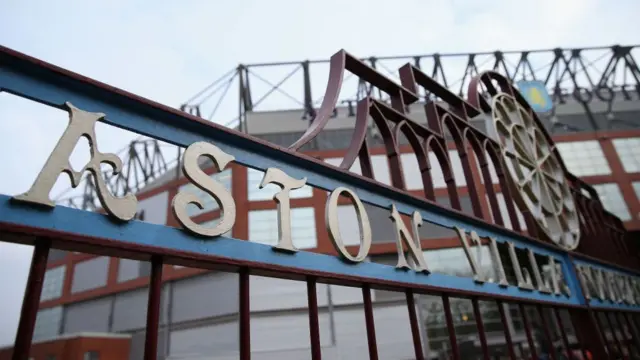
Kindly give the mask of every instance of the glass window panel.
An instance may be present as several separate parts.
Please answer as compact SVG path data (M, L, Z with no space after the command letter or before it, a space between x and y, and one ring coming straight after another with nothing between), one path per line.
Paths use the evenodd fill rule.
M371 158L374 179L379 182L387 185L391 184L390 174L387 160L385 155L372 155ZM362 175L360 163L359 159L356 159L354 163L351 167L349 171L350 171L359 175ZM343 158L339 157L334 158L327 158L323 160L328 163L337 167L341 164Z
M220 221L220 218L215 218L217 219L208 220L210 221L201 222L200 225L210 228L212 228L217 225ZM232 230L234 229L232 229L230 230L222 235L222 236L231 237L232 235Z
M492 184L498 184L499 182L494 164L491 158L487 152L485 150L485 157L488 164L489 172ZM482 183L484 184L484 179L479 163L476 157L476 164L481 182Z
M56 307L44 309L38 311L33 336L33 340L38 340L50 338L57 336L59 334L61 322L62 320L63 310L61 306Z
M640 202L640 182L633 182L632 185L634 189L636 196Z
M502 193L497 193L496 195L500 211L505 227L509 229L513 229L513 225L509 216L507 208L505 199ZM515 202L514 205L521 229L526 230L526 223L523 215ZM490 203L488 195L485 196L489 210L493 220L493 214Z
M462 167L461 160L458 154L458 150L449 150L449 156L452 168L453 173L455 178L455 182L457 186L466 186L466 178Z
M625 171L629 173L640 172L640 136L635 138L617 139L613 140L613 144L620 159L622 164Z
M291 230L293 243L296 248L303 249L315 248L317 244L315 217L314 208L295 208L291 209ZM278 240L278 227L277 210L257 210L249 212L249 240L255 242L270 245L276 245Z
M334 158L327 158L323 161L334 166L339 167L344 158L340 157L336 157ZM359 175L362 175L360 163L359 159L356 159L356 160L349 170L349 171Z
M140 262L136 260L121 258L119 260L117 282L123 282L128 281L140 277Z
M406 185L408 190L422 190L423 186L422 179L417 158L414 153L405 153L401 155L401 162ZM446 185L443 172L437 157L433 152L429 152L429 162L431 167L430 174L431 175L434 188L441 188L446 187ZM462 180L456 180L456 182L460 181L464 182L464 177L462 176Z
M40 300L43 301L57 298L61 297L65 274L66 267L64 265L49 269L46 271L42 287L41 297Z
M371 160L374 179L383 184L390 185L391 183L390 173L386 155L375 155L371 156Z
M401 155L401 164L404 178L407 190L423 190L423 187L422 177L416 155L412 153L405 153Z
M611 170L600 145L597 140L589 141L563 142L555 144L568 170L577 176L585 176L604 175L611 174Z
M280 191L280 187L274 184L270 184L261 189L259 187L262 181L264 175L264 171L248 168L247 167L248 199L252 201L271 200L276 193ZM310 185L306 185L299 189L293 190L289 193L291 198L306 198L312 196L313 189Z
M352 245L359 245L360 241L360 231L359 224L356 212L355 207L351 205L343 205L337 207L337 216L339 220L339 229L341 237L345 246Z
M188 182L180 187L179 191L191 193L197 196L203 204L203 209L199 209L196 205L191 204L187 206L187 212L190 217L209 212L219 208L218 204L215 199L197 187L192 183ZM231 190L232 176L231 168L224 171L210 175L210 177L224 185L227 189Z
M455 248L431 250L424 251L425 260L431 272L457 276L468 277L472 277L471 268L462 247ZM492 277L491 271L492 271L491 261L488 246L482 246L480 249L480 268ZM474 246L471 250L474 257L478 255L478 247Z
M618 185L614 183L603 184L593 185L593 188L597 191L601 201L605 209L617 216L622 220L625 221L631 220L631 215Z

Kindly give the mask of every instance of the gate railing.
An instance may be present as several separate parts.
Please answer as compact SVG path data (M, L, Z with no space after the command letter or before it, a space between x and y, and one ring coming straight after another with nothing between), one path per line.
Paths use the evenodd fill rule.
M604 211L600 203L574 190L574 197L562 197L562 203L537 202L540 213L526 213L528 236L519 228L511 192L518 193L513 180L509 180L499 135L489 137L470 126L467 119L491 113L489 97L504 94L510 99L505 109L523 111L531 118L525 125L534 127L536 119L521 95L496 73L483 74L471 83L469 101L454 95L409 64L400 70L403 85L398 85L343 51L334 54L325 100L306 134L288 150L94 81L7 49L0 47L0 90L69 112L70 123L29 192L15 197L0 195L0 229L3 241L34 245L35 249L12 358L27 360L50 247L149 261L151 266L144 359L156 359L163 263L177 264L239 273L240 359L251 358L249 288L249 274L300 280L307 283L311 353L313 360L321 358L316 284L321 282L362 288L370 360L378 358L371 292L372 288L405 293L416 360L425 359L416 312L415 295L426 294L440 296L449 335L451 358L461 359L449 302L452 297L471 299L484 360L490 357L478 300L497 302L510 359L517 359L503 303L519 305L531 354L540 353L524 305L536 307L546 348L553 348L554 335L543 310L550 308L558 324L564 349L571 347L558 310L568 310L581 351L591 351L598 360L640 352L637 315L640 293L636 256L625 245L620 221ZM223 216L218 224L208 229L192 222L184 208L198 198L179 192L171 207L183 230L132 220L136 211L136 196L116 197L105 190L99 164L109 163L117 170L120 165L117 156L98 152L94 124L99 121L186 148L182 168L188 179L217 200ZM233 226L237 206L229 192L202 172L197 163L200 156L210 157L221 171L231 161L266 172L262 184L276 183L283 190L277 193L279 240L273 247L221 236ZM340 169L294 151L319 134L333 112L345 69L389 95L391 106L368 97L360 101L353 140ZM340 258L296 250L292 245L289 191L307 184L331 192L326 207L327 230ZM448 130L456 140L465 175L470 173L468 146L479 160L494 215L501 219L488 168L488 160L495 167L515 230L505 229L500 219L490 224L478 206L472 176L467 176L475 214L462 213L443 135ZM76 185L82 175L69 169L68 158L80 136L88 138L93 155L85 167L94 177L97 192L107 215L54 206L48 195L60 172L68 173ZM466 277L430 273L419 246L418 228L425 222L455 230L474 276ZM371 230L362 202L389 210L397 234L398 266L394 267L365 261L371 244ZM393 187L375 183L365 135L370 116L385 140ZM396 145L402 133L409 140L418 161L424 185L423 198L406 192ZM339 197L348 197L358 213L361 237L358 255L348 253L338 230L340 220L335 213ZM415 123L404 112L404 107L417 100L417 84L448 104L448 108L435 103L427 103L428 127ZM447 182L452 209L436 205L427 152L435 151ZM493 276L483 273L472 250L480 244L489 245ZM564 235L558 239L535 222L555 218ZM596 260L595 248L612 244L620 248L619 258L612 252ZM574 207L580 211L578 226L562 216ZM345 172L358 158L364 176ZM552 143L548 134L536 133L540 142ZM579 246L579 230L588 240ZM568 177L575 190L579 181ZM551 214L549 209L560 206L560 212Z

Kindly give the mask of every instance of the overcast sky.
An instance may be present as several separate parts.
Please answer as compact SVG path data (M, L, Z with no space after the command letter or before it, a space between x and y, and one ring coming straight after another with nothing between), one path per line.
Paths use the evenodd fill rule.
M477 1L473 0L359 1L248 0L228 1L123 1L41 1L1 0L0 5L0 44L92 78L171 106L178 106L191 95L241 62L246 63L327 58L342 47L357 56L419 54L439 52L461 52L591 46L640 43L640 0L599 0ZM66 114L0 93L0 153L3 157L0 175L0 193L14 195L27 190L66 125ZM0 243L0 345L11 343L14 338L31 256L31 248ZM116 151L126 145L132 136L101 125L98 129L98 141L101 151ZM225 124L234 114L224 112L214 120ZM73 158L73 165L82 166L86 155ZM59 190L69 186L66 179L55 187Z

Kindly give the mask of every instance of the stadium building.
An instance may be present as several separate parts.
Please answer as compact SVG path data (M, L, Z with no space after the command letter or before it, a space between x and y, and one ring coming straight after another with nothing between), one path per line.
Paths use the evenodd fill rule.
M493 59L486 67L508 74L542 118L569 170L596 191L604 208L622 220L629 232L640 231L640 73L632 57L634 47L597 48L460 55L449 57L467 62L458 75L465 77L459 84L449 85L438 75L449 59L446 54L420 57L367 59L375 69L383 68L385 60L418 64L433 61L435 65L427 71L451 89L464 89L472 62L483 56ZM121 359L142 360L150 262L51 250L36 325L32 357L36 360L71 359L70 350L84 354L84 359ZM184 265L164 265L158 352L161 359L217 360L238 359L238 275L188 267ZM254 276L250 277L251 339L253 359L310 359L306 283ZM301 67L302 100L299 108L260 110L248 81L257 70L245 64L231 74L240 82L240 114L234 128L286 148L304 134L317 108L311 98L310 66L326 67L326 63L306 61L279 65ZM360 288L317 284L322 352L325 359L368 359L366 331ZM218 173L208 161L201 166L232 192L237 204L237 220L230 234L233 238L274 245L278 238L275 186L260 188L263 172L233 165ZM188 182L175 165L156 173L137 189L140 221L179 227L170 209L170 201L178 191L189 191L201 197L205 208L190 208L190 214L197 223L213 224L221 217L216 201ZM381 359L414 359L405 294L373 290L376 335ZM336 255L327 233L324 212L328 192L306 186L291 193L291 216L293 245L302 250ZM529 353L521 312L530 310L534 328L540 320L534 309L492 302L480 301L488 344L496 358L507 358L504 331L508 331L522 359ZM422 250L432 272L467 276L472 272L454 231L427 224L420 229ZM355 100L344 98L325 130L301 151L336 166L341 164L355 127ZM448 359L448 337L440 297L419 296L417 302L422 342L431 359ZM453 178L446 177L434 156L432 173L437 203L448 205L447 184L455 181L463 212L474 213L469 193L476 190L486 199L484 188L469 189L456 146L452 140L447 146L452 160ZM368 261L396 265L395 231L386 210L365 204L373 229L373 244ZM470 299L450 299L459 347L464 359L473 358L480 347ZM390 186L392 177L380 135L372 128L368 135L374 179ZM419 165L405 142L400 155L407 190L420 196L422 183ZM352 251L358 243L359 230L354 209L346 203L339 207L340 231ZM590 67L558 75L589 53L605 54L597 78ZM504 197L497 196L506 228L528 229L523 214L518 213L519 225L511 223ZM527 71L537 53L550 59L542 72ZM183 110L200 115L204 113L209 100L184 104ZM410 116L427 124L423 102L410 106ZM495 217L487 200L480 204L482 217L491 222ZM575 332L568 317L562 322L571 343L576 342ZM473 158L475 183L484 183L477 161ZM486 119L479 116L472 124L484 132ZM504 328L498 306L504 307L508 328ZM554 316L545 313L547 323L560 326ZM478 249L487 261L491 258L485 245ZM497 173L492 170L492 181L499 192ZM614 69L636 75L624 79ZM265 92L282 91L281 82ZM372 94L376 91L357 84L360 90ZM349 170L360 174L358 162ZM506 66L510 57L517 66ZM553 340L560 342L558 329Z

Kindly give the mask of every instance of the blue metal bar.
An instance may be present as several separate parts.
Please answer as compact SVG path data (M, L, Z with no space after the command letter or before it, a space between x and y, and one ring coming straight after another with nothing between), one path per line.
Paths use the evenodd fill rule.
M522 299L526 301L538 301L569 305L581 305L575 294L570 297L543 294L536 291L531 292L521 291L516 286L501 287L494 283L476 284L473 279L433 273L429 275L412 271L399 270L392 266L368 262L349 264L334 256L302 251L293 254L274 251L271 246L222 237L204 240L179 229L137 221L116 224L105 215L59 206L51 210L44 210L12 201L8 196L0 195L0 231L8 231L39 235L44 234L56 239L88 244L107 250L113 256L127 257L134 251L159 254L171 264L171 257L227 265L248 266L255 270L273 271L286 269L286 273L317 276L320 282L323 278L343 279L404 288L413 288L421 292L429 291L433 292L446 291L457 296L469 296L473 295Z

